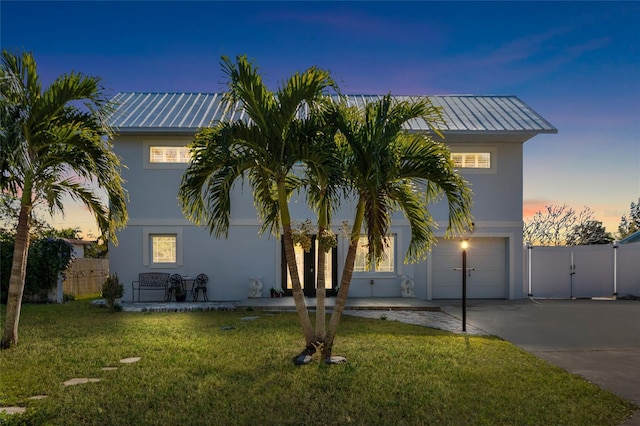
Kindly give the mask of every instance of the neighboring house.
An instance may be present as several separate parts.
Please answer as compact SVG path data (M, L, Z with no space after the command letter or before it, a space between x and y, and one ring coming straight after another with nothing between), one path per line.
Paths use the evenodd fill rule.
M72 246L74 251L74 255L76 259L85 257L85 248L94 242L84 240L65 238L61 238Z
M227 104L221 94L183 93L119 93L114 100L119 105L110 122L118 133L114 141L115 151L127 167L122 173L130 197L128 226L118 234L119 245L109 250L111 272L116 273L126 284L125 300L131 300L130 285L143 272L166 272L192 276L203 273L209 276L209 300L241 300L248 297L250 277L260 276L263 284L262 295L267 298L271 287L289 288L280 239L267 234L261 236L250 188L237 183L231 208L232 216L228 239L214 239L205 228L195 226L184 218L177 200L177 191L189 158L187 146L198 129L214 121L243 119L243 111ZM523 143L540 133L558 133L554 127L515 96L465 96L430 96L435 105L442 106L447 125L442 130L455 162L473 189L475 231L471 234L468 252L468 298L526 298L523 274L522 202L523 198ZM426 300L461 297L461 260L460 241L440 239L427 260L416 264L404 264L403 260L410 238L410 231L406 220L398 215L393 220L388 258L375 270L367 270L364 264L365 247L360 252L350 290L350 297L401 297L403 275L413 280L415 297ZM328 260L330 274L328 287L337 286L348 245L343 238ZM313 252L308 256L300 250L298 254L306 293L312 295L312 281L315 269ZM290 201L293 220L315 219L302 196ZM448 214L446 203L437 203L429 210L439 225L438 236L444 237ZM344 220L352 221L353 207L347 203L332 219L336 229ZM415 121L406 127L411 132L428 132L425 122ZM379 96L349 96L350 102L359 104ZM147 294L148 298L162 299L161 295Z
M640 231L636 231L619 241L619 244L621 244L640 243Z

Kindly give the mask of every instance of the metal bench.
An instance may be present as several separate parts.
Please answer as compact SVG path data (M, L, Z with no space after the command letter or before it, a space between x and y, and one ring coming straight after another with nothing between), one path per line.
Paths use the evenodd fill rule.
M140 301L140 290L164 290L164 300L167 301L167 297L170 295L169 291L169 281L170 273L153 273L139 273L139 280L137 280L132 282L132 293L134 303L135 301L135 285L138 284L138 301Z

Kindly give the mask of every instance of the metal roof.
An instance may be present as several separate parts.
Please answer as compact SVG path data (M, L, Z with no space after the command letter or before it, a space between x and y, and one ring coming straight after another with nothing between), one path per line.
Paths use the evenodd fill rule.
M116 108L110 119L111 126L121 133L194 133L200 128L209 126L217 121L247 119L246 115L239 104L230 105L222 93L172 93L120 92L113 98ZM479 133L498 134L525 133L529 134L548 133L557 133L557 129L516 96L447 95L445 96L429 96L433 104L442 107L446 125L439 129L444 133ZM382 95L347 95L348 104L363 106L366 102L381 99ZM429 128L423 120L414 120L406 125L407 131L428 132ZM401 101L419 97L420 96L393 96Z
M636 243L640 243L640 231L636 231L618 242L621 244Z

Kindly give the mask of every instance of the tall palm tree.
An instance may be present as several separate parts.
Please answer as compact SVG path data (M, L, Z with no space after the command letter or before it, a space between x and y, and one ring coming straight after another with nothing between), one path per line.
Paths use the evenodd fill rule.
M229 228L231 191L237 180L247 179L251 186L256 207L262 223L261 232L269 230L278 236L282 231L286 262L291 276L293 295L299 320L303 330L307 350L313 346L314 332L306 306L295 259L288 202L291 192L301 185L300 177L293 173L294 166L300 162L313 157L310 141L322 130L314 112L328 101L322 92L335 85L327 71L312 67L301 73L295 73L274 93L267 88L256 68L245 56L237 56L235 64L227 57L222 57L222 68L228 79L228 100L241 106L249 117L249 121L219 122L213 127L200 130L191 145L192 160L181 182L179 197L185 216L197 224L205 225L216 238L226 236ZM307 114L301 114L306 108Z
M83 203L93 213L105 239L117 244L115 231L125 225L127 220L126 197L122 184L120 159L113 153L111 142L112 131L107 124L107 115L111 110L98 78L71 72L59 77L43 90L32 54L15 55L3 49L0 76L0 126L0 162L2 166L2 191L20 199L20 207L8 294L6 323L1 343L3 349L18 343L18 328L24 285L29 239L30 215L35 203L42 203L52 214L58 211L64 213L63 197L68 196ZM107 194L108 206L94 189L95 185Z
M309 205L317 214L317 224L316 245L317 249L316 270L316 320L314 349L320 348L324 341L326 333L326 314L325 310L326 288L326 267L327 253L337 245L336 235L332 232L331 219L333 214L339 206L341 198L344 194L344 171L335 139L337 129L327 119L327 110L315 118L322 121L316 126L323 130L309 143L311 154L305 158L306 171L303 186L306 192Z
M394 211L401 211L409 222L412 234L405 261L414 262L425 258L434 240L433 231L435 224L428 210L428 204L443 195L447 200L449 211L448 235L454 235L472 227L470 208L472 203L471 192L466 182L454 169L448 148L425 135L405 131L402 126L412 119L424 119L433 131L441 136L436 125L442 122L440 110L431 104L428 98L405 101L396 101L388 95L375 102L367 103L364 108L349 107L343 102L337 102L331 118L339 131L338 140L344 154L343 161L350 188L355 195L357 201L348 250L340 283L340 287L324 341L322 358L331 360L334 340L345 305L354 267L358 242L363 229L368 241L368 262L378 263L382 258L391 223L391 216Z

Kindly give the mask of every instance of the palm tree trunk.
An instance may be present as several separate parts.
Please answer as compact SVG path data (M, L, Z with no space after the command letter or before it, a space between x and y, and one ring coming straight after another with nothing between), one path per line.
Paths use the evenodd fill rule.
M286 186L284 181L277 183L279 210L280 208L280 216L283 229L283 241L285 252L285 260L290 274L292 285L292 291L296 309L305 339L306 351L309 351L313 346L312 344L314 336L314 332L306 305L300 281L299 273L296 260L292 235L291 230L291 219L288 207Z
M346 304L348 292L354 268L358 242L357 240L355 241L351 241L349 247L341 280L339 289L324 341L322 358L327 359L331 357L332 353L332 348L342 314Z
M30 201L26 204L24 200L30 198L30 192L23 195L23 202L19 213L19 217L13 256L11 274L9 283L6 320L5 324L4 333L0 345L1 349L7 349L18 343L18 328L20 316L22 298L24 291L28 250L29 246L29 216L32 207Z
M340 288L337 296L324 341L322 358L326 360L332 356L332 350L335 337L344 308L345 308L354 267L358 244L360 232L362 226L364 214L364 203L359 199L351 235L350 242L340 283Z
M325 248L320 245L317 238L316 245L318 250L316 267L317 271L316 298L316 321L315 340L318 342L323 342L325 337L326 325L325 326L326 318L325 303L326 295L325 282L326 284L325 269L326 253ZM319 227L318 232L319 237L324 231L324 227Z
M311 347L314 337L314 333L306 305L300 281L295 255L293 242L290 225L283 225L283 242L285 250L285 255L286 261L290 274L292 285L292 291L296 309L303 332L307 349Z

